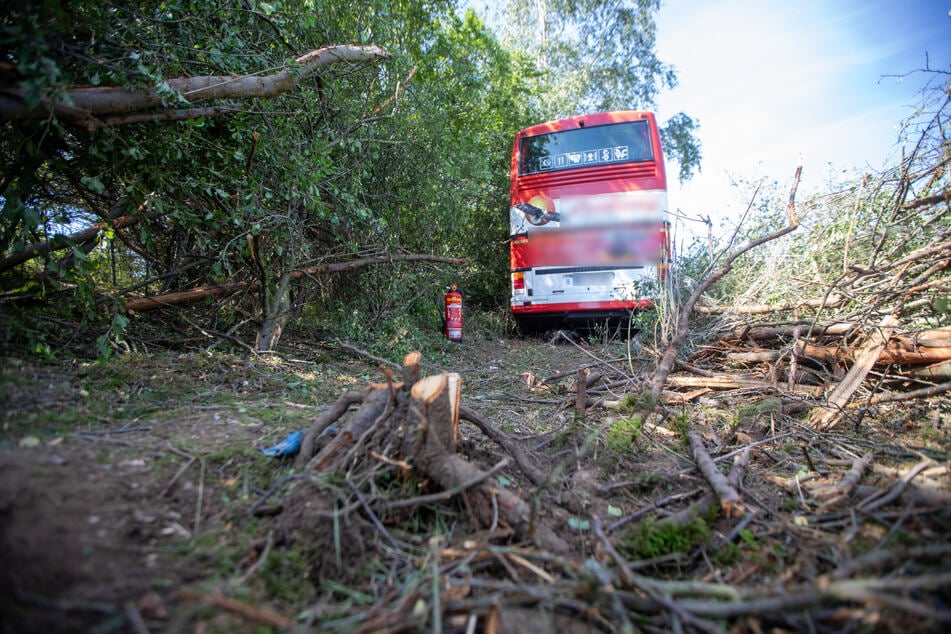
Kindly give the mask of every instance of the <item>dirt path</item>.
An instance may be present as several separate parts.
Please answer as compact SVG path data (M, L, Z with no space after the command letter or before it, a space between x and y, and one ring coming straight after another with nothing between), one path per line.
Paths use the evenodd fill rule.
M886 420L871 434L814 435L773 409L763 395L737 394L734 409L673 408L655 428L622 410L592 409L584 420L574 418L572 385L577 368L606 362L633 377L647 371L648 360L628 359L624 344L599 345L492 340L435 350L425 373L453 370L462 374L464 403L513 440L553 483L539 491L512 463L497 475L497 484L536 504L539 519L571 547L557 556L514 542L502 526L476 526L464 495L390 511L383 502L428 494L428 484L381 470L363 493L374 497L362 505L342 480L314 480L295 471L291 459L267 458L257 451L308 425L342 393L382 379L379 367L350 355L309 352L294 360L254 360L207 353L118 357L106 363L45 365L5 358L0 376L0 595L1 631L194 632L282 630L381 630L422 629L519 631L527 615L534 631L613 630L635 621L649 631L680 624L699 631L723 621L745 631L770 626L833 632L844 623L869 623L872 630L907 621L915 631L938 630L950 607L947 489L947 413L906 407L903 429ZM928 482L938 483L932 500L904 496L864 514L827 504L804 487L808 479L834 483L851 465L851 456L869 451L878 457L861 484L888 492L908 467L930 456ZM753 512L741 519L708 514L669 521L709 491L684 442L686 428L698 429L709 452L722 457L754 444L741 495ZM472 424L462 423L459 452L484 469L510 456ZM818 584L858 578L848 567L866 558L862 579L884 577L885 569L917 581L882 588L861 586L835 599ZM737 604L770 598L776 588L801 599L796 610ZM332 518L308 509L307 492L336 499ZM715 590L735 593L732 613ZM915 610L886 600L890 593L921 609Z

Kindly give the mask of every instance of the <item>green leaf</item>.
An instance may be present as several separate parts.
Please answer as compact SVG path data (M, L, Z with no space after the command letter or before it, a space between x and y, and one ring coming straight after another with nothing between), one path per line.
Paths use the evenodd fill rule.
M97 194L101 194L105 191L105 187L98 176L83 176L81 179L82 184L92 191Z
M741 529L738 534L748 546L752 549L758 549L758 544L753 534L750 530L746 529Z
M589 520L581 519L573 517L568 520L567 524L571 528L581 531L586 531L590 529L590 524Z

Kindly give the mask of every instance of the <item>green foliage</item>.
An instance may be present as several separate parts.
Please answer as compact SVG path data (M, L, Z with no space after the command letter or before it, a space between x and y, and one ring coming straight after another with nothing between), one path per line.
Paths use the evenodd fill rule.
M74 85L156 90L168 110L195 106L170 88L168 80L182 76L270 74L305 52L331 43L380 44L394 55L381 65L333 65L278 97L226 104L229 114L177 120L84 127L52 117L0 122L0 256L22 253L28 245L50 239L51 251L0 275L2 289L69 315L93 352L105 357L126 344L138 324L125 318L121 302L139 293L155 294L239 282L249 290L236 299L199 305L189 318L198 325L249 340L268 320L288 327L301 318L335 317L331 327L406 339L400 332L429 329L431 291L453 281L465 289L467 303L491 314L507 300L508 173L512 139L518 129L552 116L554 109L650 106L659 89L674 82L672 70L653 56L655 1L616 7L603 2L557 3L549 8L551 39L541 58L530 48L505 45L474 12L460 12L452 0L405 3L399 0L233 3L222 0L109 3L94 1L24 3L8 10L0 23L0 45L12 70L0 76L0 87L21 91L26 105L38 106ZM466 258L466 265L454 271L401 267L384 271L289 279L289 273L317 263L406 251ZM30 321L35 310L5 304L6 340L52 356L61 329ZM609 34L623 49L609 56L600 44L582 51L591 64L566 66L571 37ZM131 216L139 221L72 245L65 237L106 219ZM694 122L678 115L665 132L665 143L689 147ZM498 318L482 327L495 334L511 325Z
M668 428L677 433L683 443L687 443L687 435L691 428L690 417L690 411L686 408L682 408L680 411L672 415L668 420Z
M611 426L608 431L607 444L607 448L617 451L623 451L630 450L631 446L640 437L643 424L643 419L639 416L632 416L617 420Z
M798 304L804 299L826 298L840 314L854 317L876 310L892 310L899 301L907 301L903 315L906 324L918 320L932 328L949 322L940 285L926 283L941 274L927 269L935 263L924 259L906 268L901 276L917 285L922 296L900 298L901 292L890 294L881 287L895 285L895 279L885 284L867 276L920 249L939 244L947 233L946 205L928 204L928 200L947 191L950 177L944 167L949 155L946 120L948 106L946 73L936 73L923 90L921 106L902 124L899 144L902 148L902 161L879 174L867 173L829 184L830 192L808 198L800 192L795 201L800 223L794 232L757 248L736 261L731 272L712 289L709 294L725 305L762 304ZM787 225L788 184L767 180L753 181L737 178L734 186L750 200L750 207L730 239L714 246L720 256L746 242L763 237ZM720 259L716 257L709 261L714 267Z
M695 517L691 522L681 525L660 521L647 520L636 525L624 533L618 545L620 551L630 560L650 559L676 553L687 553L694 547L708 540L712 534L710 527L704 518Z
M503 28L506 43L535 59L541 73L539 90L535 100L548 119L590 112L627 109L655 109L657 95L662 89L676 87L677 80L674 68L657 58L655 15L660 6L659 0L636 0L620 3L607 0L548 0L542 3L531 0L508 0ZM681 180L687 180L700 166L700 145L694 134L699 124L685 113L676 113L663 127L662 136L667 156L679 163Z
M617 407L620 412L627 414L636 414L650 411L654 408L655 403L648 392L637 393L630 392L623 395L619 402Z

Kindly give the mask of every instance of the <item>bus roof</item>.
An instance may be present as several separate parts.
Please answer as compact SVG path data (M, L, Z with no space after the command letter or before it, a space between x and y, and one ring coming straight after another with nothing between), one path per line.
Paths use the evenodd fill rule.
M651 126L656 128L656 119L654 113L649 111L639 111L627 110L625 111L613 111L579 115L537 124L526 128L517 133L516 139L549 132L574 129L589 126L593 126L645 119L651 121Z

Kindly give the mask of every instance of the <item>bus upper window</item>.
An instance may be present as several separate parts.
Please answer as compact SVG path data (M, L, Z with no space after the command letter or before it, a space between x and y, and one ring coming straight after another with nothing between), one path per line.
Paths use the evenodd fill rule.
M648 124L646 120L582 128L539 135L523 138L520 143L520 156L519 173L526 174L589 167L600 165L654 160Z

